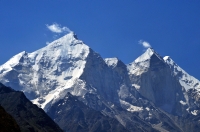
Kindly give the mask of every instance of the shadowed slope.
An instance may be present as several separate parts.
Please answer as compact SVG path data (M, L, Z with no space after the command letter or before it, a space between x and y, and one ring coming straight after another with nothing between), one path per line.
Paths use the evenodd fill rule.
M20 132L20 129L17 123L11 115L6 112L2 106L0 106L0 131L3 132Z
M35 131L42 132L60 132L62 131L58 126L56 123L54 123L52 119L48 116L46 114L43 110L39 108L35 105L30 102L25 96L22 92L15 91L12 89L1 84L0 85L0 103L9 114L13 116L13 117L17 122L20 127L21 131L28 132L26 131L33 132L37 132Z

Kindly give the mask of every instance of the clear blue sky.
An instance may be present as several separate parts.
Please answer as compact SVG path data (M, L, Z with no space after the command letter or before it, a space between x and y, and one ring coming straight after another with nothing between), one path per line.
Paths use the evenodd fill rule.
M46 25L50 25L54 23L60 24L60 26L66 26L77 34L78 38L82 40L94 50L102 55L102 57L117 57L127 64L133 61L144 52L144 47L137 42L140 40L146 41L162 56L168 55L180 66L190 74L199 79L200 79L200 1L196 0L191 1L175 0L177 1L167 0L117 0L113 1L101 0L72 0L74 1L65 0L0 0L0 64L4 63L14 55L22 51L32 52L45 46L46 42L50 42L55 39L63 35L63 33L57 34L50 31Z

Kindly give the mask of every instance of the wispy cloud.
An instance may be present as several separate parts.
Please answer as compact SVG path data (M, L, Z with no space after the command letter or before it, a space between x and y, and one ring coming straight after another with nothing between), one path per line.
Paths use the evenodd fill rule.
M51 25L46 24L46 27L52 32L57 33L61 33L72 32L68 27L64 26L62 27L60 24L54 23Z
M143 40L139 40L138 43L140 44L145 48L150 48L151 46L149 42Z

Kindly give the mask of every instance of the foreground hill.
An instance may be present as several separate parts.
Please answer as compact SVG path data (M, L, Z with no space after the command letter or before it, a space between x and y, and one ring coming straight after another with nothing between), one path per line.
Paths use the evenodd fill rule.
M3 132L20 132L20 128L17 123L11 115L6 112L2 106L0 106L0 131Z
M1 84L0 85L0 104L5 110L7 112L15 119L22 132L62 132L62 131L54 121L40 108L30 102L23 93L23 92L16 91L12 89Z

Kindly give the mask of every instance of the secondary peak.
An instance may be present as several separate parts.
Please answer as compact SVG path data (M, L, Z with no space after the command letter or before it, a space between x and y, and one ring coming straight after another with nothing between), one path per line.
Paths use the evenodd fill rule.
M153 55L156 55L158 58L162 60L162 58L153 48L149 48L144 52L146 53L144 53L135 60L136 63L148 60L150 60Z

